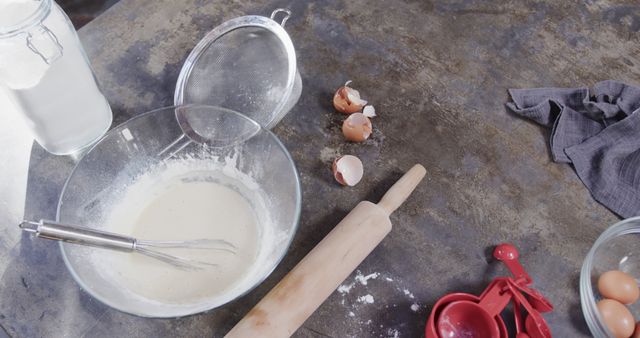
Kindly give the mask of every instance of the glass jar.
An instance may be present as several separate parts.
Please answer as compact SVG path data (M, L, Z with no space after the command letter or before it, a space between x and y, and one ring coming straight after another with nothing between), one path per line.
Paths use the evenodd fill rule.
M13 109L22 115L36 140L42 147L51 153L59 155L75 153L97 141L110 127L112 120L112 114L108 103L99 89L94 76L76 33L69 19L59 6L51 0L1 0L0 5L0 94L7 97Z

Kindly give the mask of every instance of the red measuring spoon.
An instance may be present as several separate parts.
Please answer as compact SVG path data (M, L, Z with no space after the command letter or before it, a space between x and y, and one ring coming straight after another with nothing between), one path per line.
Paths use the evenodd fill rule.
M533 308L527 300L511 283L507 283L509 289L510 289L515 302L517 302L522 305L525 309L527 311L528 315L525 321L525 325L526 333L532 338L552 338L551 332L546 322L539 312Z
M498 281L490 286L489 291L484 294L479 303L466 300L461 300L452 302L445 306L437 321L437 326L440 337L463 337L467 336L474 337L501 338L499 325L495 318L505 307L509 302L512 296L507 292L502 292L507 284L502 281Z
M464 300L475 302L479 302L480 298L477 296L465 293L451 293L453 294L448 294L439 299L433 307L427 322L425 329L425 338L443 338L437 333L436 324L443 309L452 302ZM501 338L508 338L508 334L506 326L500 315L494 317L499 326Z
M531 284L532 280L518 260L519 254L516 248L512 245L508 243L502 243L494 248L493 256L497 259L503 262L515 277L517 281L523 280L524 284Z
M513 301L513 305L514 319L516 331L516 338L530 338L530 336L525 332L524 331L524 324L522 318L521 304L514 297Z
M523 322L522 315L521 304L515 297L512 299L513 303L513 310L515 326L516 330L516 334L515 338L531 338L525 331L525 323ZM512 278L499 277L494 280L494 284L497 281L503 281L506 283L514 283ZM506 288L509 292L513 292L513 289L507 286Z
M540 312L549 312L553 310L553 306L540 292L525 285L518 283L512 279L510 279L510 283L527 295L533 308Z
M537 310L541 312L549 312L553 310L553 305L538 291L527 286L533 282L533 281L526 271L518 261L519 254L516 248L512 244L504 243L497 246L496 247L493 254L495 258L503 262L515 277L514 285L529 297L531 301L531 305Z

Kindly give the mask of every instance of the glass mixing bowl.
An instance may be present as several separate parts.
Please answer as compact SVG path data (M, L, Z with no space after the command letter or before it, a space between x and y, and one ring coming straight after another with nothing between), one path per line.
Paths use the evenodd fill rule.
M585 259L581 270L580 281L580 293L582 310L590 330L594 337L614 337L604 323L596 306L597 301L602 299L597 289L597 280L601 274L610 270L620 270L640 281L640 232L640 217L634 217L619 222L609 228L601 234L592 247ZM640 301L628 306L636 321L640 320Z
M248 275L240 287L234 289L223 297L209 301L165 303L141 297L131 297L131 293L104 276L104 272L87 258L98 249L67 243L60 243L65 263L78 284L96 299L118 310L145 317L179 317L208 310L224 304L248 292L264 280L277 266L285 254L297 229L301 206L301 195L299 178L293 161L288 152L275 135L249 118L239 113L216 107L196 105L163 108L140 115L111 130L94 146L86 153L73 170L62 191L58 206L57 217L59 222L101 228L118 200L124 193L128 184L153 169L179 159L188 159L204 165L219 168L218 160L233 158L233 170L251 178L255 185L250 189L261 189L270 220L266 223L273 236L273 245L268 246L267 259Z

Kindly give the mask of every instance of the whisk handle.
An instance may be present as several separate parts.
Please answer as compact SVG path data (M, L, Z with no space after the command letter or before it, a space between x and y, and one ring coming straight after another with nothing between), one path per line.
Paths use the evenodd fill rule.
M24 231L34 233L37 237L97 247L106 248L129 252L134 250L136 246L136 240L130 237L119 235L90 228L72 225L61 224L56 222L44 220L38 222L24 221L19 225Z

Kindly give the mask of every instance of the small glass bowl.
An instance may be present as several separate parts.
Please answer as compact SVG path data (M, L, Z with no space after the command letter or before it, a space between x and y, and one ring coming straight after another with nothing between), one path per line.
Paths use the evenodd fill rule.
M594 337L614 337L604 323L596 306L597 302L603 298L597 290L597 282L600 275L605 272L612 270L620 270L640 281L640 217L634 217L622 221L615 224L602 233L596 241L587 255L582 266L580 278L580 293L582 310L589 328ZM636 321L640 320L640 300L628 306Z

